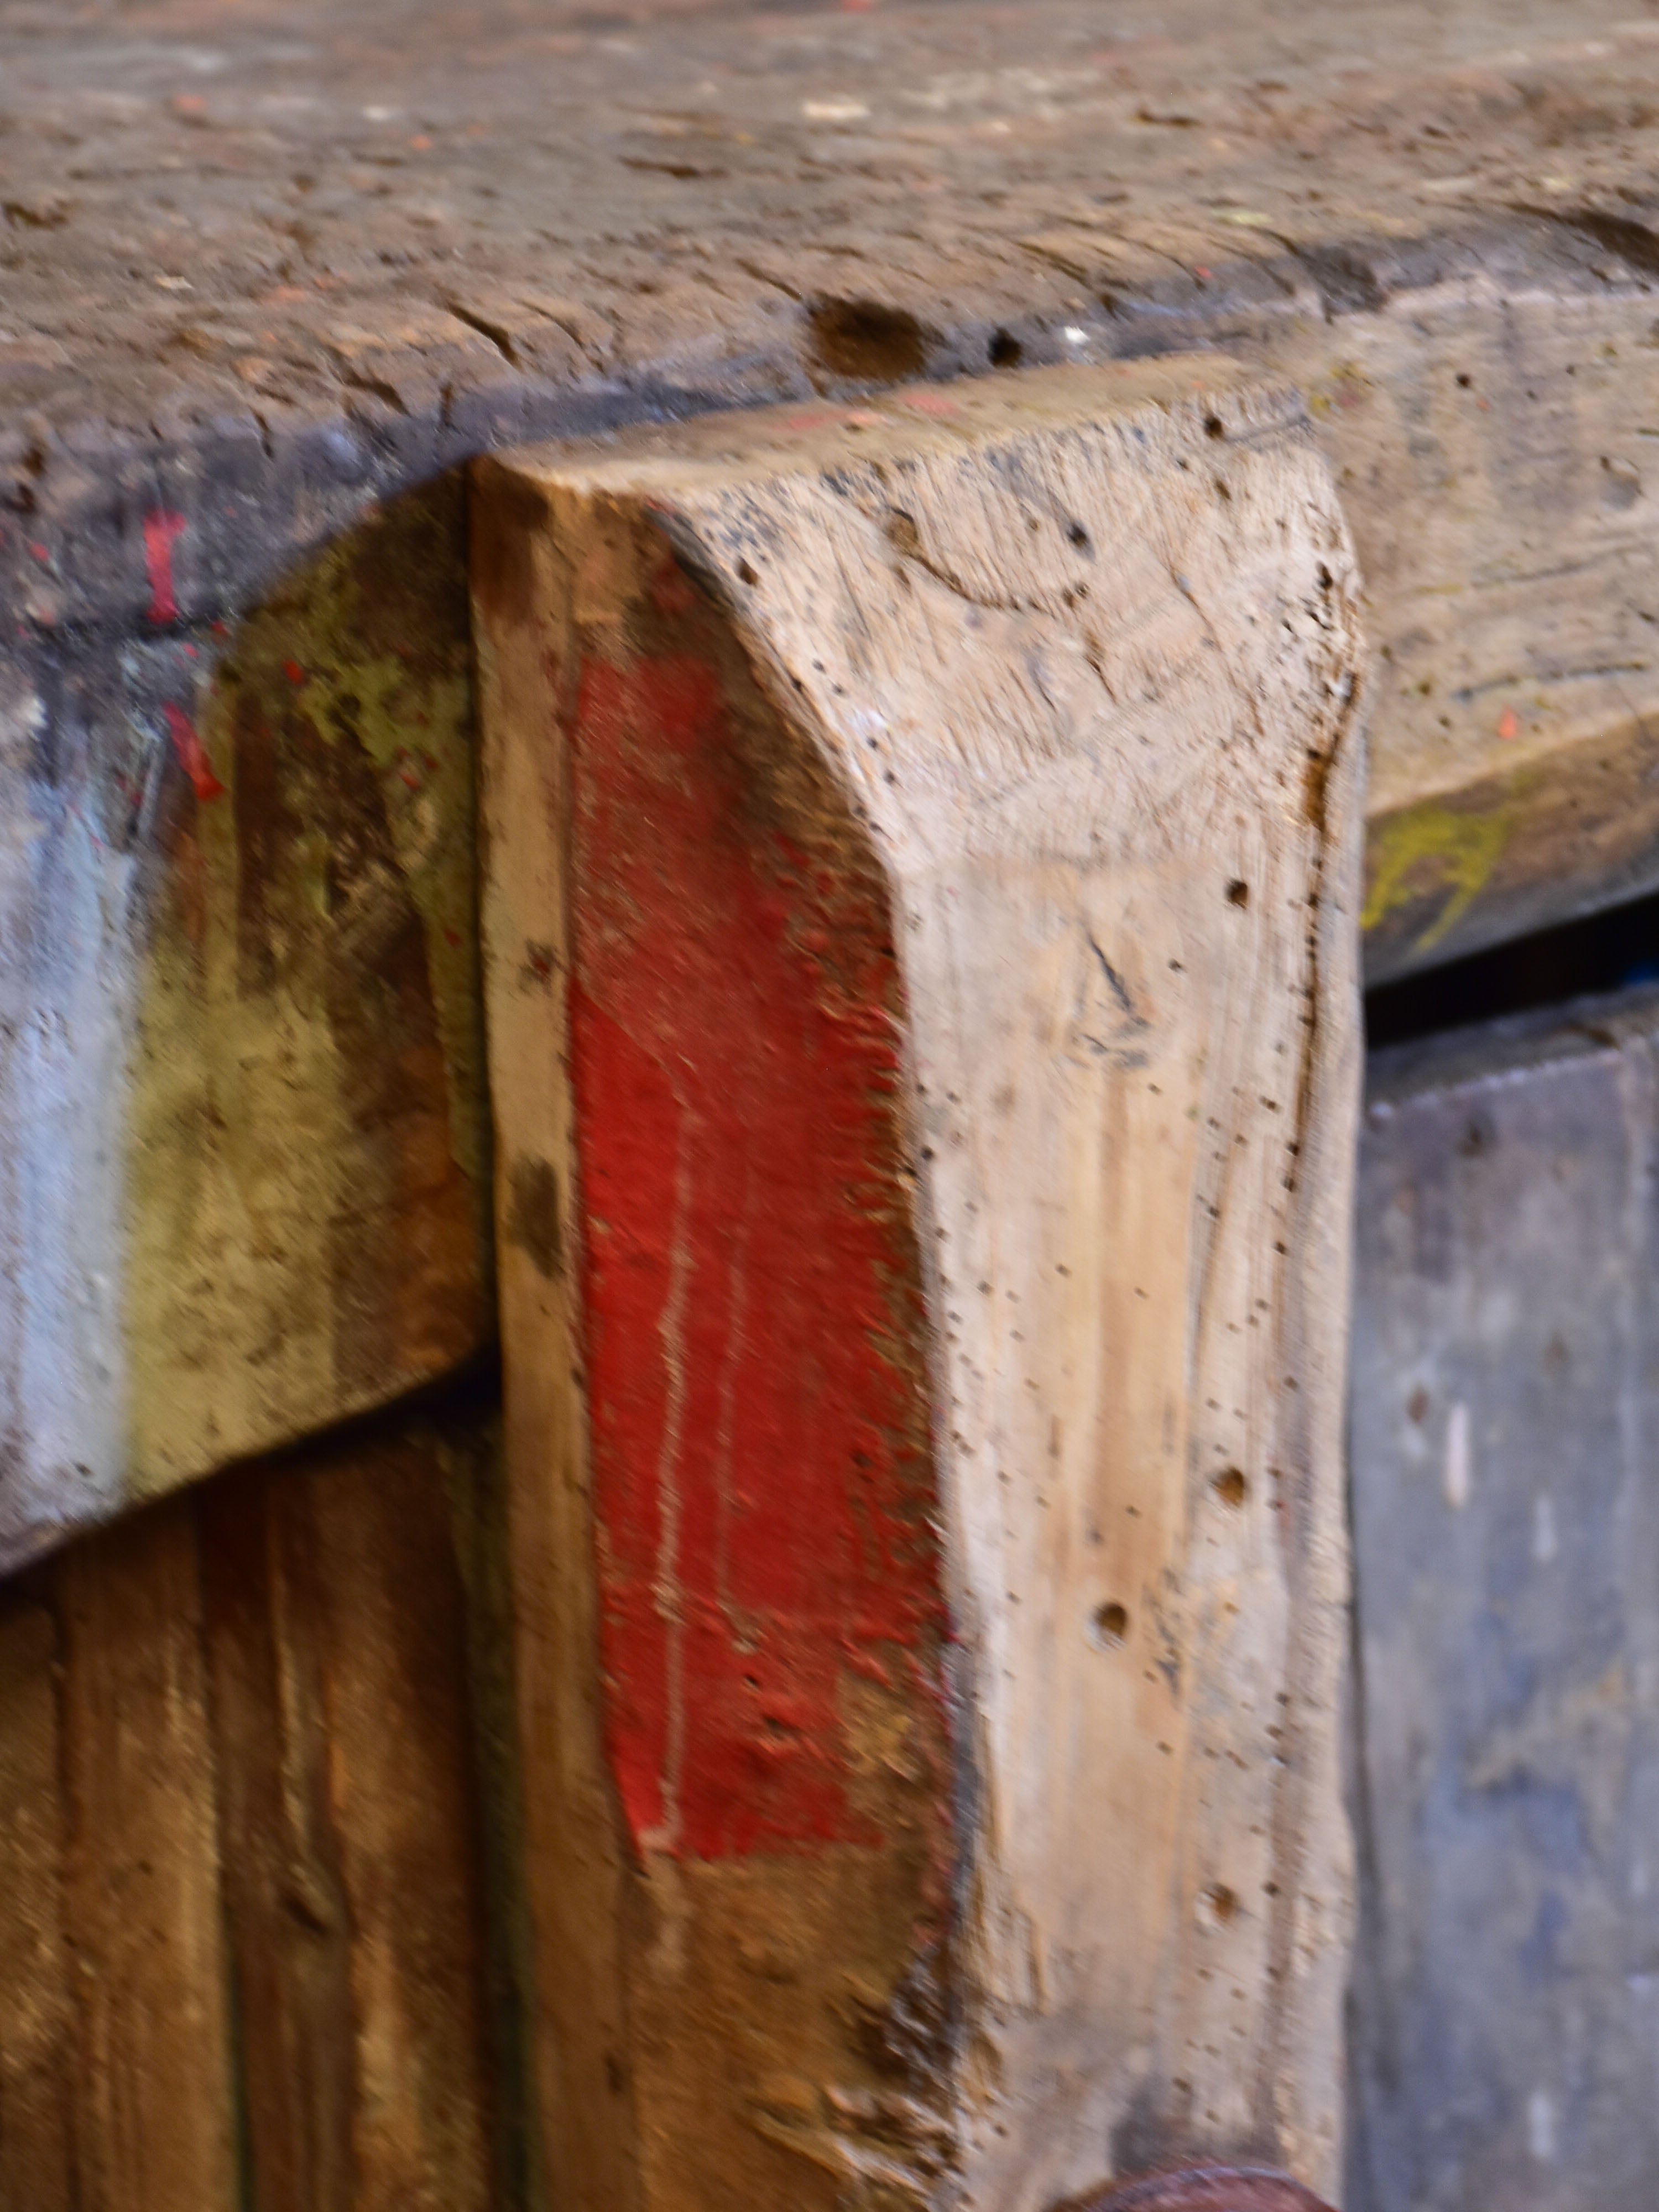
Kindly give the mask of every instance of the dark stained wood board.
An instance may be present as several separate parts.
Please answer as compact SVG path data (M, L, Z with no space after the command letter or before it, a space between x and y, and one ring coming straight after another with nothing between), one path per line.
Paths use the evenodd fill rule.
M1659 1787L1659 1501L1654 1475L1659 1345L1659 994L1645 990L1389 1049L1374 1058L1361 1153L1351 1443L1358 1615L1357 1771L1362 1913L1354 1984L1353 2139L1346 2212L1462 2212L1467 2206L1523 2205L1558 2212L1642 2212L1659 2194L1659 2132L1651 2092L1658 1916L1653 1857Z
M493 2212L523 2203L524 2153L503 1924L492 1932L485 1895L511 1887L485 1811L477 1686L491 1674L484 1613L470 1613L462 1559L475 1566L492 1508L488 1410L459 1421L411 1422L227 1476L80 1542L0 1590L0 1941L7 1997L0 2074L0 2203L9 2212L107 2206L109 2212Z

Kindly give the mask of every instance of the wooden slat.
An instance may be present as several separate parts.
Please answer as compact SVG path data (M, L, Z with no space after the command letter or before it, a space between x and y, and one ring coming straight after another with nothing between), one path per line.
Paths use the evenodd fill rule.
M356 2032L354 2143L360 2212L493 2212L495 2199L490 2154L491 2075L484 1997L485 1931L462 1589L433 1437L406 1437L313 1468L303 1506L327 1573L319 1627L327 1705L330 1780L338 1832L342 1886L351 1924L351 1995Z
M1020 2212L1181 2154L1283 2160L1328 2194L1339 2171L1348 1850L1335 1754L1346 1581L1340 1450L1346 1213L1357 1048L1357 626L1346 534L1293 395L1203 356L1154 368L1038 375L535 452L481 469L473 536L486 714L487 951L530 1862L544 1988L547 2132L556 2188L572 2206L919 2205L949 2187Z
M250 2160L259 2179L261 2212L343 2212L353 2203L354 2029L349 1956L353 1934L331 1799L329 1731L319 1638L326 1567L293 1492L305 1480L254 1474L213 1486L198 1504L206 1560L205 1620L219 1786L220 1857L236 1991Z
M237 1979L252 2166L272 2212L429 2206L455 2212L495 2205L484 1930L463 1599L434 1434L417 1431L319 1451L306 1460L232 1480L204 1494L202 1510L227 1902Z
M63 1648L63 1778L68 1819L66 1914L76 1963L79 2029L76 2069L77 2202L83 2212L228 2212L239 2196L228 1985L202 1649L199 1563L194 1514L185 1503L168 1507L65 1554L57 1579Z
M73 2212L77 2202L73 2166L72 2102L77 2068L73 1972L64 1922L64 1820L61 1790L58 1623L35 1586L0 1592L0 1985L4 2009L0 2022L0 2207L6 2212Z

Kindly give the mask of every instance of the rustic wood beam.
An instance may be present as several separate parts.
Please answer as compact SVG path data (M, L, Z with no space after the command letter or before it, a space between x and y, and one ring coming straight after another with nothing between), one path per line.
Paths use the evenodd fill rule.
M530 1895L539 1951L541 2100L556 2185L569 2206L920 2205L950 2179L971 2203L1027 2212L1170 2160L1254 2160L1335 2191L1350 1875L1335 1737L1346 1584L1340 1439L1356 1070L1360 642L1348 535L1296 394L1212 356L730 417L480 465L473 526L485 738L486 951Z

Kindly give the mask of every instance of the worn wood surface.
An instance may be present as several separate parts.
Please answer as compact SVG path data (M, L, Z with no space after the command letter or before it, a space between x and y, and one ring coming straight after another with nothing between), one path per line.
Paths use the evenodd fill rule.
M485 1909L471 1642L455 1534L477 1518L489 1439L476 1424L453 1430L415 1425L232 1475L72 1547L0 1591L0 1932L5 1997L0 2044L0 2203L9 2212L108 2207L108 2212L498 2212L524 2201L499 2124L520 2118Z
M1199 356L711 422L592 449L538 448L481 476L473 519L486 731L487 959L531 1895L538 1921L550 2159L569 2204L923 2203L938 2194L1025 2212L1183 2152L1266 2156L1328 2190L1336 2174L1349 1869L1335 1739L1346 1583L1340 1463L1347 1191L1357 1048L1358 640L1351 547L1294 396Z
M0 993L6 1015L0 1042L0 1566L225 1462L290 1439L448 1371L491 1334L474 898L471 695L461 488L453 484L405 500L294 577L244 622L143 644L82 638L36 697L9 700L0 763Z
M481 1224L460 519L451 492L395 513L295 580L295 567L390 495L503 440L1009 366L1220 346L1299 383L1333 464L1368 585L1376 668L1366 965L1380 979L1659 883L1650 334L1655 319L1659 39L1609 0L1162 9L1156 23L1079 0L753 14L641 7L609 28L564 14L176 3L120 12L1 10L0 777L5 1003L0 1031L1 1227L18 1287L0 1324L0 1558L13 1559L239 1454L263 1449L443 1370L488 1330L488 1250Z
M1659 2191L1659 2136L1650 2091L1654 2046L1659 1585L1652 1470L1656 1360L1655 1146L1659 1123L1659 998L1646 991L1390 1050L1375 1063L1362 1145L1352 1451L1358 1621L1358 1790L1365 1911L1356 1980L1356 2139L1346 2212L1462 2212L1470 2205L1521 2205L1547 2212L1638 2212Z

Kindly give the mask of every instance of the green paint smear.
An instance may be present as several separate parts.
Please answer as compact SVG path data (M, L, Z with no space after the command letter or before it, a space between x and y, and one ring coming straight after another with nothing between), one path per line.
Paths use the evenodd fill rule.
M1449 934L1489 883L1510 838L1516 817L1508 802L1490 812L1461 812L1431 801L1387 819L1373 829L1370 842L1371 884L1361 919L1362 929L1371 931L1395 912L1412 905L1433 888L1448 887L1451 894L1435 921L1413 945L1413 953L1428 951Z

